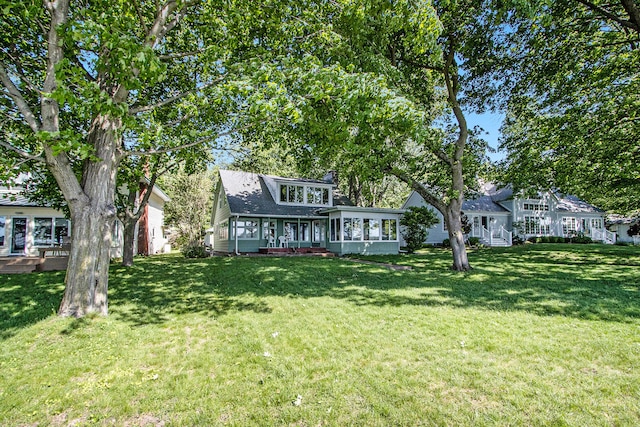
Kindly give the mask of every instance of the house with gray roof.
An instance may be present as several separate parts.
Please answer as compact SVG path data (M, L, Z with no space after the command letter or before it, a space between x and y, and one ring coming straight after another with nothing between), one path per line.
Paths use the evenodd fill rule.
M288 178L240 171L220 170L218 183L215 190L211 227L208 231L207 242L215 252L241 254L239 253L328 252L340 255L351 253L372 254L398 253L400 243L398 229L401 210L355 207L352 202L338 193L335 174L329 174L322 180Z
M464 201L462 209L471 226L470 237L478 237L483 244L490 246L511 246L514 234L524 239L541 236L552 236L569 237L581 234L605 243L615 243L616 235L605 228L605 212L598 208L574 196L561 194L552 191L542 192L533 197L525 197L514 193L511 186L499 188L492 184L484 184L476 196ZM440 222L429 231L427 243L438 244L449 237L441 214L436 211ZM403 206L404 210L410 206L429 206L417 192L412 192Z

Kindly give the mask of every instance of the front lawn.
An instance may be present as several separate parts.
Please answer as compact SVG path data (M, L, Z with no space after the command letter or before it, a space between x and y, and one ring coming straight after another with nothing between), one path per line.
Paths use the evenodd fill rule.
M413 256L371 257L367 260L412 266L412 270L400 271L343 259L288 257L223 257L192 261L175 254L136 260L133 268L111 267L109 318L61 319L54 315L61 298L63 273L0 275L0 426L123 425L127 426L282 425L308 426L379 425L417 425L640 426L640 248L597 245L538 245L478 251L469 254L474 270L466 275L449 271L450 253L435 249Z

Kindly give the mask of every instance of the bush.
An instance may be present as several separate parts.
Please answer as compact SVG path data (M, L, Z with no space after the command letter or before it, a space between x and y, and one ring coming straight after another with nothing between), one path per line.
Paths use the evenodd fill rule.
M555 236L553 239L553 243L565 243L565 241L564 237L559 236Z
M430 209L426 207L419 207L411 206L404 214L399 223L405 228L402 234L406 244L406 249L408 253L412 253L422 248L427 237L429 228L438 223L438 219L435 213Z
M181 251L185 258L205 258L209 256L207 252L205 246L193 244L183 247Z
M512 245L521 245L525 243L525 241L522 237L518 235L514 235L512 238Z
M451 240L447 238L443 240L442 245L444 247L449 247L451 246L450 241Z
M477 237L469 237L468 240L469 245L473 247L478 246L480 239Z
M587 236L583 236L585 235L581 233L571 239L572 241L572 243L581 244L589 244L593 242L591 238Z
M629 243L622 241L616 241L615 245L618 246L629 246Z

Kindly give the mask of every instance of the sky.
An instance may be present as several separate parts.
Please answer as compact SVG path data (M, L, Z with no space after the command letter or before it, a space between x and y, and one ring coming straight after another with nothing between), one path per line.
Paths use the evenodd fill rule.
M490 146L497 150L499 143L500 132L499 130L505 115L494 113L487 113L481 114L467 113L467 117L468 127L479 126L483 128L487 134L483 136ZM496 152L494 153L489 153L490 159L495 162L505 158L505 152Z

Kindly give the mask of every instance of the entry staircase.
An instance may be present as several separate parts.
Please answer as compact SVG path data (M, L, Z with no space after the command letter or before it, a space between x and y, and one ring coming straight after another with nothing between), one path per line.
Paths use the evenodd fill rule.
M472 230L471 237L478 237L483 245L494 247L508 247L512 246L512 232L508 231L502 226L498 228L489 230L481 225L480 227L476 227Z

